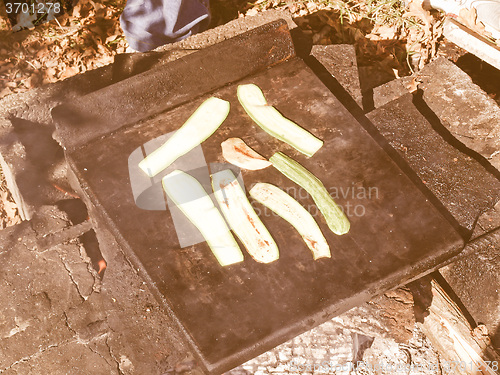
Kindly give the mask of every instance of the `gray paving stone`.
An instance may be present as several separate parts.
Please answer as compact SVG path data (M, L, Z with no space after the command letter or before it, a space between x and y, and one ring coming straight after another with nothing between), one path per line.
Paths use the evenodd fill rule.
M414 143L408 142L410 138L402 137L390 123L396 116L407 125L403 126L396 125L397 128L410 130L412 126L419 126L421 130L430 126L416 120L410 115L411 101L408 94L389 103L368 115L381 130L383 134L410 164L456 218L470 229L474 229L473 238L500 227L500 203L497 196L493 196L480 207L474 204L482 195L474 190L481 186L480 177L472 171L479 171L470 158L451 155L459 151L446 144L432 152L422 153L427 144L433 144L422 135L413 137ZM500 152L500 108L479 87L472 83L469 77L452 63L444 59L439 59L423 69L419 75L423 90L423 98L427 104L437 115L446 129L461 142L487 159L495 168L499 167L497 156ZM484 323L488 329L494 345L500 347L500 272L497 267L500 256L500 243L493 240L473 254L459 260L439 270L477 323ZM418 159L423 156L426 162L419 167ZM498 184L498 176L487 185ZM390 92L388 84L379 91ZM405 122L402 110L409 113ZM471 204L478 209L466 209ZM459 163L463 164L463 168L457 168ZM429 173L435 174L431 178ZM398 94L403 93L403 88Z
M373 97L374 107L378 108L392 101L397 99L406 94L409 93L408 85L410 84L414 77L409 76L398 79L392 80L382 85L378 86L373 89Z
M374 89L374 106L377 108L408 93L408 86L414 78L420 82L418 87L423 90L423 98L430 108L454 137L468 147L486 158L496 169L500 170L500 109L496 102L485 93L480 87L473 83L470 77L453 63L445 58L441 57L426 66L414 76L390 81Z
M439 132L439 129L435 130L436 124L431 124L413 103L413 98L411 94L407 94L391 102L382 107L370 112L367 116L415 172L422 181L452 215L462 227L472 231L480 215L487 210L492 208L500 198L500 182L494 174L464 151L462 152Z
M436 139L437 134L424 136L424 128L430 129L430 125L418 120L419 116L416 112L411 116L411 96L407 94L368 114L382 133L410 164L433 192L461 224L474 231L473 238L500 227L500 203L497 195L493 195L478 206L474 202L478 203L482 195L479 191L474 191L481 185L480 170L470 157L451 155L459 151L444 143L433 151L425 148L433 143L429 137ZM469 77L455 66L447 61L441 59L421 71L425 101L437 114L446 128L463 143L487 158L495 153L494 149L500 139L496 134L500 121L500 111L496 103L488 98L486 94L470 81ZM500 256L500 243L493 240L470 255L439 270L477 323L485 324L495 345L500 347L500 272L497 267ZM416 126L420 127L420 136L403 137L401 129L411 132L411 128ZM485 185L491 187L498 184L497 176ZM404 126L394 123L395 118L399 119ZM488 159L493 165L496 160L494 156ZM425 163L420 164L423 156ZM477 208L471 210L471 204ZM457 168L460 163L463 167Z
M311 51L311 55L315 57L346 90L353 98L360 107L362 107L362 96L359 77L355 47L352 45L314 45Z
M423 97L426 102L452 134L461 142L487 159L496 168L500 171L500 109L494 100L487 95L476 85L472 81L468 75L451 62L444 58L439 58L425 67L418 76L422 81Z
M459 260L441 269L440 272L472 316L477 324L484 324L487 328L493 344L496 348L500 348L500 272L499 268L500 258L500 240L493 242L487 247L481 249L474 254Z
M317 358L309 354L303 355L297 355L287 361L279 361L278 365L264 369L260 366L261 358L268 354L260 356L225 374L228 375L253 374L328 374L345 374L352 373L370 375L392 375L398 373L424 375L439 373L431 369L439 369L440 358L420 330L414 326L411 337L405 345L388 338L377 337L370 348L365 351L359 368L355 371L352 362L352 349L351 332L347 330L340 330L336 335L327 335L329 352L324 358ZM329 326L333 322L328 322L287 342L272 350L272 352L279 352L291 345L294 351L300 348L310 351L309 347L303 343L314 342L317 337L324 336L323 326ZM452 371L441 369L443 375L451 375ZM408 368L410 359L413 367ZM353 327L359 328L358 324L352 324ZM349 325L347 317L344 324ZM332 348L337 350L332 352Z

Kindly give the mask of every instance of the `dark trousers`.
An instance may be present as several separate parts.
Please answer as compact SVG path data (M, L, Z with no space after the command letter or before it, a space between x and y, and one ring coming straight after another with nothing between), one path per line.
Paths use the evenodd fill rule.
M121 27L131 48L141 52L148 51L165 44L175 42L206 29L208 25L210 16L208 0L128 0L120 19Z

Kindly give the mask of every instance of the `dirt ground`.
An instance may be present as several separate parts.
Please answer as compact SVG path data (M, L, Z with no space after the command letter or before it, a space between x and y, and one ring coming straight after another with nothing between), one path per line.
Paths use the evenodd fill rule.
M211 28L239 17L251 16L268 9L285 9L291 12L295 21L313 40L314 44L331 44L346 43L356 45L359 65L377 65L398 77L420 69L437 56L437 50L442 37L443 14L435 10L429 11L424 9L421 0L229 0L210 0L212 17ZM12 13L8 14L4 2L0 3L0 98L13 92L22 92L41 85L57 81L111 63L114 55L125 52L128 45L119 24L119 17L125 6L126 0L61 0L65 13L48 22L41 21L16 17ZM484 27L476 21L475 11L460 12L459 20L476 31L484 33Z
M412 70L421 68L435 56L438 43L441 37L443 16L437 12L430 12L423 9L419 0L411 0L407 8L400 0L343 1L259 0L250 2L239 0L211 0L212 19L211 27L223 24L234 18L249 16L270 9L286 9L290 11L299 26L312 37L315 44L347 43L356 45L360 64L377 64L397 76L410 74ZM119 17L127 0L78 0L74 6L67 5L65 14L35 27L32 21L9 19L4 3L0 4L0 61L4 61L0 68L0 97L16 92L21 92L48 83L54 82L111 63L115 54L126 52L127 44L119 23ZM19 31L12 32L20 26L27 26Z
M18 213L17 206L14 201L9 191L4 177L0 170L0 230L6 227L14 225L20 223L21 219Z

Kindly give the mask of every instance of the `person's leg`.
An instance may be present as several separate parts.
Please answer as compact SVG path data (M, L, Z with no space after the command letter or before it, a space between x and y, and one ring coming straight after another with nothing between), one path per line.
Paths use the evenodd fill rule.
M130 47L137 51L144 52L165 44L175 42L201 31L207 28L210 16L208 0L128 0L120 19L121 26Z

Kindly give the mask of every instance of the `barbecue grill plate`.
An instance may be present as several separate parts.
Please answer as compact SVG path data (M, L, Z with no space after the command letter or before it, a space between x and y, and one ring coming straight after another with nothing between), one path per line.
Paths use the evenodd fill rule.
M425 273L462 249L463 241L450 224L413 184L363 128L300 59L294 58L237 82L254 83L261 87L269 103L282 113L323 140L325 145L311 158L307 158L289 146L269 136L247 116L236 98L236 83L226 86L136 124L94 140L68 154L68 160L85 194L102 215L101 223L111 230L120 244L142 271L150 286L179 321L208 371L220 373L384 291ZM332 258L314 261L310 252L296 231L282 219L271 214L263 216L264 208L254 201L254 206L261 210L261 217L280 248L280 260L266 265L255 262L245 252L245 262L221 268L205 242L180 249L170 212L142 210L135 204L129 179L128 156L137 148L152 139L177 129L207 97L214 95L231 102L231 112L218 131L201 146L207 163L223 163L220 143L230 137L240 137L266 158L279 150L294 158L322 180L344 208L350 207L351 230L347 235L337 236L330 231L321 215L314 215L331 248ZM247 191L255 182L270 182L290 192L306 207L315 210L312 199L273 167L262 170L241 172Z

